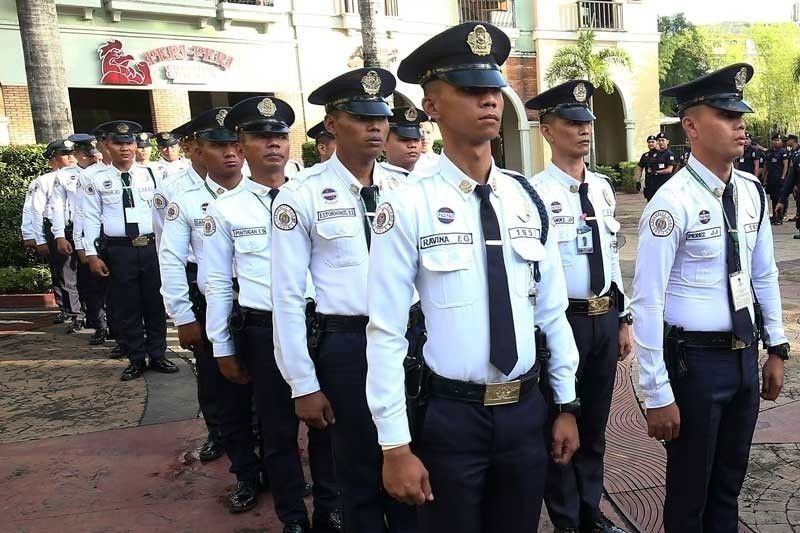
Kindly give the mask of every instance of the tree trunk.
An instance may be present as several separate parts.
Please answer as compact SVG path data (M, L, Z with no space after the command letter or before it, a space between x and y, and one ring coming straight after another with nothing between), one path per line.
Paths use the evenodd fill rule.
M57 18L56 8L54 0L17 0L16 2L26 71L27 83L36 140L40 143L47 143L59 138L63 138L72 133L73 126Z
M594 120L591 124L590 134L591 136L590 150L589 159L589 168L593 170L596 166L596 148L595 129ZM590 111L593 113L593 99L591 96L588 103Z
M384 0L358 0L358 4L361 23L362 35L362 46L364 67L381 67L386 68L388 65L385 55L381 49L379 36L382 30L383 24L382 4Z

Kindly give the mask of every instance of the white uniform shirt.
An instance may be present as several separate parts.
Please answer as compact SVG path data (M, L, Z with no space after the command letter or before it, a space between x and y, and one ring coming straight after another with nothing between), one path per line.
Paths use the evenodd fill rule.
M726 332L732 330L732 318L729 311L728 276L726 261L726 248L729 244L726 235L721 198L714 196L695 180L685 167L662 186L646 207L639 224L639 241L631 307L634 321L633 332L640 369L640 382L648 409L670 405L674 400L663 357L663 323L678 326L688 331L705 331ZM740 258L743 271L749 274L763 312L767 339L770 346L786 342L783 326L777 267L774 260L773 239L766 208L758 231L761 201L758 196L755 177L748 173L733 169L732 181L735 189L737 227L740 237ZM725 185L692 155L688 163L711 189L724 190Z
M21 231L23 240L35 240L36 236L36 233L33 228L32 219L32 199L36 180L32 180L28 185L22 211L21 220Z
M84 190L85 196L83 201L84 211L84 245L87 256L96 255L95 240L99 237L101 224L105 235L112 237L126 237L125 222L138 223L139 236L153 233L152 221L153 201L156 184L153 176L148 168L134 163L128 171L131 175L130 188L133 198L133 208L123 208L123 194L127 188L122 181L121 171L112 165L85 177L86 183Z
M265 311L272 311L270 288L271 237L273 233L271 225L271 205L270 188L245 178L240 186L214 201L208 208L205 226L204 258L206 279L207 321L206 328L208 336L213 345L214 357L230 356L235 353L228 326L228 319L231 313L233 291L232 280L235 275L239 284L239 304L244 307Z
M578 253L577 237L583 211L578 190L580 183L551 163L544 170L531 179L531 183L545 202L551 222L551 230L550 237L558 242L562 264L564 268L569 298L584 300L607 294L613 281L622 292L623 286L617 244L617 234L621 225L615 218L616 201L613 190L605 178L586 170L584 179L588 186L588 197L595 211L602 250L605 284L600 294L594 294L590 287L591 281L589 262L589 255Z
M76 165L72 165L63 168L56 171L56 178L54 185L53 192L48 201L52 204L51 211L52 232L55 238L64 238L66 226L73 221L78 209L79 195L81 187L79 179L82 169Z
M514 380L530 370L535 363L534 327L538 324L547 336L552 355L548 368L556 403L566 403L575 399L575 375L578 364L578 353L565 312L567 307L566 288L556 240L549 237L544 247L540 240L542 223L538 211L528 195L514 179L493 166L488 182L492 188L491 201L499 221L517 344L518 362L507 377L490 363L489 301L485 247L480 217L480 200L474 189L478 183L468 177L443 154L436 171L388 198L388 202L378 208L370 257L368 292L370 322L367 328L367 398L382 446L405 444L410 441L405 402L403 361L407 351L406 332L408 309L413 297L414 285L418 289L426 322L428 339L424 347L424 359L433 372L447 378L481 384ZM538 262L541 275L535 306L529 296L534 286L533 262Z
M204 182L194 183L176 195L165 210L166 214L164 227L159 246L159 262L162 282L161 291L167 312L177 327L196 321L189 295L189 287L186 271L186 262L193 262L198 265L197 280L199 291L205 295L205 267L203 259L203 238L207 207L220 195L219 190L226 191L223 187L216 183L210 177Z
M153 231L156 237L156 241L159 247L161 234L163 230L167 206L175 194L177 194L193 184L203 183L206 176L200 176L191 165L186 168L166 176L162 181L158 183L153 199L152 221Z
M415 172L419 172L423 174L428 174L437 168L440 155L432 151L420 153L420 157L415 165Z
M54 190L57 171L52 171L39 176L33 183L33 189L31 195L31 226L37 246L47 243L44 230L44 218L52 220L52 203L50 200Z
M331 159L312 168L303 180L292 180L282 187L273 207L273 235L272 254L282 260L272 262L273 327L276 360L284 377L291 387L293 398L316 392L320 388L306 343L305 300L307 284L306 269L310 268L311 276L316 292L317 311L325 315L367 316L367 283L368 253L364 226L365 210L360 193L361 185L334 154ZM382 195L400 185L399 181L376 164L373 170L373 183L379 186Z
M75 210L72 215L73 225L73 234L74 248L77 250L84 250L84 214L83 216L85 197L85 188L88 182L88 176L108 166L103 163L99 162L82 169L78 167L80 171L75 198Z

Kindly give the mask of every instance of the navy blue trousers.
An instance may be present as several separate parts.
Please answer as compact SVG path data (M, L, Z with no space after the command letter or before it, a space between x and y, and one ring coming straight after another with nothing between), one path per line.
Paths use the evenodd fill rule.
M479 404L431 397L424 414L419 438L415 446L418 455L429 472L434 501L423 504L420 513L421 530L427 533L455 532L462 533L529 533L537 531L544 489L547 460L544 431L547 413L546 404L537 386L514 404L488 407Z
M580 359L578 371L577 394L581 401L581 414L577 421L580 438L580 446L569 465L559 465L549 460L545 500L552 523L558 528L578 528L581 524L591 523L600 517L599 505L603 489L605 440L605 432L611 404L619 351L618 334L619 328L617 310L612 310L602 316L567 315L574 335Z
M291 397L291 390L280 373L274 357L273 332L271 326L246 326L243 331L243 339L246 344L245 365L252 379L256 411L260 421L263 446L263 460L270 483L276 514L283 523L304 521L308 518L304 499L305 481L297 443L299 424ZM329 513L339 509L339 496L332 453L330 431L308 428L308 450L313 484L314 512Z
M382 454L378 443L377 432L366 401L366 332L324 332L321 336L316 368L321 389L331 403L337 422L331 426L334 456L337 478L341 490L344 526L346 533L414 533L418 531L415 508L396 501L383 490L382 479ZM453 532L459 529L446 529Z
M745 350L689 350L687 358L688 373L682 378L671 382L676 401L680 410L681 424L679 438L667 443L666 496L664 511L664 525L666 533L728 533L738 531L738 497L747 469L750 448L759 409L759 390L757 344Z

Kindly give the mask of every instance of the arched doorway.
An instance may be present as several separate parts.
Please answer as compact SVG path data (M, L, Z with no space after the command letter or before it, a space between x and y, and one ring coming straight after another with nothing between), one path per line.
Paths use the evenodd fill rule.
M614 165L622 161L628 161L627 148L627 141L625 120L626 120L625 108L620 90L616 86L612 95L597 87L593 96L593 111L597 119L594 123L596 158L597 163L603 165Z
M505 168L519 172L526 176L532 176L530 129L529 123L524 105L515 91L510 87L504 87L502 91L504 102L504 110L501 122L501 129L500 138L492 143L492 151L496 162Z

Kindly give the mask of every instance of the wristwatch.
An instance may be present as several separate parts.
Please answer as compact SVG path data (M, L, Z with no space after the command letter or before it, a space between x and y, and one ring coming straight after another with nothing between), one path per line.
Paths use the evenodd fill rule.
M766 350L769 355L777 355L781 359L785 361L789 359L789 355L790 347L789 343L783 343L778 345L770 347Z
M570 402L562 404L555 404L554 407L556 412L560 414L563 413L568 413L572 414L577 418L580 414L581 405L579 400L581 399L577 398Z
M630 312L629 312L624 315L620 317L619 318L619 323L622 324L626 324L631 325L633 324L633 320L632 316Z

